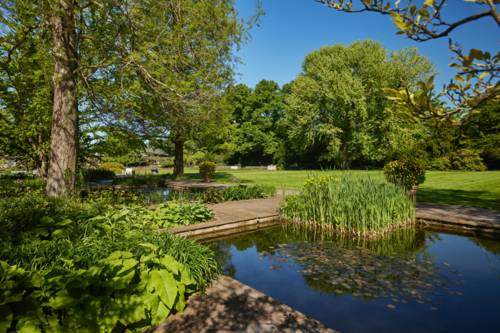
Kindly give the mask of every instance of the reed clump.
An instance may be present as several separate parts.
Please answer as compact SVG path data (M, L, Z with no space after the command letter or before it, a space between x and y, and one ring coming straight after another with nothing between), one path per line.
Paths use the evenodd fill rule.
M415 223L415 205L408 197L404 188L383 180L377 180L370 177L362 177L346 174L339 177L327 176L311 177L305 184L298 195L286 197L280 209L282 217L290 222L322 231L328 231L355 236L373 238L386 235L398 229L412 227Z

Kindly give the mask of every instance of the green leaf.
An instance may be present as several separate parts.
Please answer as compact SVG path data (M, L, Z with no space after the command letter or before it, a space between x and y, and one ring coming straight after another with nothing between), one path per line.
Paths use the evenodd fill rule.
M47 303L44 305L46 305L55 309L62 309L69 306L70 305L74 304L76 300L72 297L69 295L67 290L63 289L63 290L58 291L55 296L51 297Z
M16 326L16 331L19 333L42 333L42 331L38 325L36 319L29 317L22 317L18 322Z
M397 28L405 32L409 29L408 23L406 22L402 16L396 13L391 13L391 15L393 19L393 21Z
M6 333L10 327L13 319L13 314L8 306L0 306L0 333Z
M172 308L176 300L178 291L177 284L172 274L168 271L164 269L159 270L155 270L151 271L150 276L149 288L150 292L157 294L162 302L170 309Z
M480 74L478 78L479 79L481 80L482 79L489 75L489 74L488 72L484 72Z

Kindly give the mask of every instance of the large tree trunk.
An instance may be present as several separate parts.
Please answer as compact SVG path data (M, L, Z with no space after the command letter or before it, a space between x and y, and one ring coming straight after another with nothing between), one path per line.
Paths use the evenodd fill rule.
M175 140L175 147L174 168L174 172L173 170L174 176L184 175L184 156L183 152L184 142L182 139L179 138Z
M53 84L54 86L50 154L46 191L49 196L62 196L70 194L74 191L76 180L77 140L78 125L77 104L75 31L74 20L74 5L73 0L56 0L50 22L52 31L54 64Z

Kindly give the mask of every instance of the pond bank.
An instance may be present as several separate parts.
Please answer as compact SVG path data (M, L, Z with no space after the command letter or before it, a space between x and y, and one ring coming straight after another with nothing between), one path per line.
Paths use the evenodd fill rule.
M278 195L272 198L231 201L210 205L215 214L214 220L209 222L170 229L168 231L183 236L204 239L225 236L230 234L248 231L271 226L279 223L278 207L284 196ZM416 216L419 224L425 228L442 229L462 233L477 234L500 239L500 212L488 209L480 208L422 203L417 203Z
M287 332L311 332L332 333L336 332L317 321L290 307L277 301L261 292L231 278L223 276L207 290L205 294L194 296L188 300L188 305L184 312L170 317L161 325L155 329L147 332L152 333L177 332Z

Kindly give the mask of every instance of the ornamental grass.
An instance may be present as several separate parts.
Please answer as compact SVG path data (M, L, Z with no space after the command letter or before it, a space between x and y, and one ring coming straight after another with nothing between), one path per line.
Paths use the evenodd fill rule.
M370 177L357 177L347 174L339 177L327 176L313 177L308 179L298 195L290 196L285 199L280 209L281 216L292 223L328 232L332 232L360 237L366 237L373 238L385 235L395 230L410 227L415 224L415 205L408 197L403 187L380 180L376 180Z

